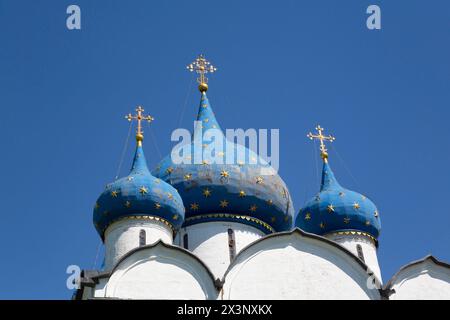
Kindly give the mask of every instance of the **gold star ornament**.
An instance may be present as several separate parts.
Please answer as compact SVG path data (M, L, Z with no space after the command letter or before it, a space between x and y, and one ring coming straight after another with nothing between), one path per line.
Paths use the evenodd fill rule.
M220 202L220 206L221 208L225 208L228 207L229 202L226 200L221 200Z
M330 203L327 207L328 212L331 213L335 211L334 206L331 204Z
M229 173L227 171L223 170L220 172L220 176L223 178L228 178L229 177Z
M210 189L206 188L204 188L202 193L206 198L211 196L211 192Z
M139 192L143 195L148 193L148 189L144 186L142 186L139 190Z

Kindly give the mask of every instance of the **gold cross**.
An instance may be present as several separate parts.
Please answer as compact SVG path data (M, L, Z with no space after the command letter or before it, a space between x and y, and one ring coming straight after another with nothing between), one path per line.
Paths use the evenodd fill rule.
M136 109L137 114L133 115L130 113L124 117L129 121L136 120L137 120L136 141L137 139L138 145L141 145L143 138L143 132L141 123L143 120L146 121L151 122L155 119L151 116L149 115L143 115L144 109L140 106L139 105Z
M321 156L324 161L327 162L328 154L324 142L325 141L333 142L336 138L330 135L326 136L322 134L324 129L319 125L315 128L318 132L318 134L308 133L306 136L312 140L317 138L320 142L320 146Z
M218 69L212 65L209 61L207 61L203 54L200 54L192 63L187 66L187 69L192 72L196 72L200 76L196 79L199 84L199 89L202 93L207 91L208 90L208 86L207 84L208 80L205 74L210 73L214 73Z

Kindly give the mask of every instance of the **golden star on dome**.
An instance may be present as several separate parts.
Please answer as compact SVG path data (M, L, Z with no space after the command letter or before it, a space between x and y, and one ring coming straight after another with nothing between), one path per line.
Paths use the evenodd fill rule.
M321 222L319 226L320 226L321 229L324 229L325 227L325 223Z
M185 176L184 174L184 178L187 182L188 181L192 179L192 174L186 174Z
M220 203L220 207L223 208L227 207L229 203L227 200L221 200Z
M172 218L174 219L172 220L177 220L179 216L177 215L179 214L175 214L175 216L174 214Z
M130 201L126 201L124 204L124 205L126 208L130 208L131 206L131 202Z
M240 190L239 193L239 197L245 197L246 195L245 191L244 190Z
M230 176L229 175L228 171L224 170L223 169L220 173L220 174L222 178L226 178Z
M262 184L263 182L263 178L258 176L257 178L256 176L256 183L258 184Z
M199 209L199 205L197 203L193 203L190 205L190 209L194 211L198 210Z
M139 192L143 195L148 193L148 189L144 186L142 186L139 190Z
M328 212L331 213L335 211L334 206L331 204L330 203L327 207Z
M98 203L96 201L94 208L96 210L100 207Z
M310 220L311 218L311 213L307 212L305 215L305 220Z
M371 224L369 220L368 219L365 223L366 226L369 226Z
M210 119L206 118L203 120L205 123L209 122L209 120Z
M256 205L252 205L250 208L251 213L252 212L255 212L257 210L257 206Z
M170 167L166 169L166 173L169 174L170 174L175 170L171 167Z
M169 191L167 194L168 199L173 200L173 196Z
M345 219L344 217L344 223L347 224L350 222L350 218L346 217Z
M114 189L111 193L111 196L115 198L117 197L119 192L115 190Z
M353 205L353 208L356 210L360 208L360 207L359 203L355 202Z
M271 217L271 221L272 223L276 221L276 217Z
M211 192L210 189L206 188L204 188L202 193L206 198L211 196Z
M273 200L270 199L266 201L267 205L271 206L272 204L273 206Z
M161 204L159 203L155 203L155 209L158 210L161 208Z

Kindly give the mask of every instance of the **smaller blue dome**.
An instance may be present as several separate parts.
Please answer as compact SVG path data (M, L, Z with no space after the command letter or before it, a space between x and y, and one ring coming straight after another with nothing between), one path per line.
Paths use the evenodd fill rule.
M333 232L342 231L360 231L376 239L378 238L381 228L380 219L375 204L366 197L356 192L343 188L336 179L326 159L323 165L321 187L320 191L314 198L307 202L297 215L295 225L300 228L308 232L321 235Z
M93 219L96 229L102 238L107 227L112 223L123 218L146 219L154 219L159 220L167 224L176 232L180 228L184 221L184 206L181 198L175 188L163 181L153 176L148 170L142 146L138 143L135 154L131 171L129 175L119 179L107 185L105 190L99 197L95 205L93 215Z

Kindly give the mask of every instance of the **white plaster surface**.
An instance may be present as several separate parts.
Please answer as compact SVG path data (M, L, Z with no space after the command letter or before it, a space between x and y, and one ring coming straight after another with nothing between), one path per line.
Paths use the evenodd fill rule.
M145 230L146 234L146 244L151 244L161 240L171 245L173 236L172 231L169 226L159 221L153 220L142 220L122 219L110 225L105 232L105 270L110 270L123 255L135 248L139 247L139 235L141 230Z
M188 236L189 250L199 257L211 270L216 278L221 278L228 267L230 263L230 259L228 241L228 229L230 228L234 230L236 246L236 255L245 247L254 241L264 236L263 232L253 227L239 223L231 222L209 222L189 226L180 230L180 245L182 246L183 237L187 232Z
M217 299L217 293L213 279L202 264L188 253L175 249L166 247L159 242L156 246L148 248L143 248L136 251L125 257L114 270L103 290L98 290L95 292L106 297L125 299Z
M379 281L382 282L382 277L377 255L377 249L374 241L365 236L361 235L348 235L330 234L326 236L327 238L334 241L338 243L347 249L351 252L358 258L357 248L357 244L361 245L364 257L364 261L367 266L372 270Z
M426 300L430 299L437 300L450 300L450 269L438 265L429 259L428 259L423 262L400 271L396 276L392 284L392 288L396 291L391 295L389 299L394 300Z
M232 299L380 299L379 291L375 289L369 289L367 285L368 276L363 266L349 254L324 241L302 236L299 232L295 231L290 234L274 237L269 237L244 250L226 275L223 291L223 296L225 300Z

